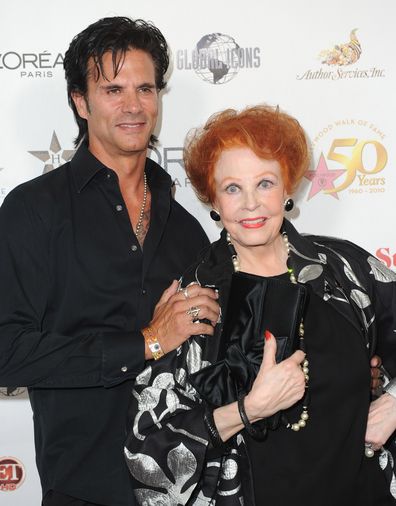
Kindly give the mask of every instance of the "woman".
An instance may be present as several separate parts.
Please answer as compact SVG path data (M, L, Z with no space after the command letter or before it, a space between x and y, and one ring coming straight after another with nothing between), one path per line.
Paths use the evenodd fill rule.
M135 492L139 504L250 505L386 505L394 503L386 478L378 463L389 472L391 456L386 450L370 459L377 447L365 446L365 436L370 400L369 355L377 339L392 343L396 326L395 305L396 275L363 250L349 242L323 237L301 236L283 216L292 206L291 197L308 166L309 158L304 132L296 120L274 108L259 105L238 113L230 109L216 115L186 144L185 169L200 199L213 206L211 216L222 221L224 228L221 237L183 277L179 297L188 299L194 283L218 288L223 321L217 325L214 337L194 335L177 350L154 362L137 378L130 412L131 428L125 451L129 469L136 482ZM297 349L278 364L275 357L280 345L271 333L290 309L281 301L269 311L281 314L271 328L262 327L260 348L265 344L262 359L257 363L257 337L246 346L238 342L238 327L244 340L261 311L253 295L248 303L235 283L248 280L263 286L302 287L304 301L296 329L305 350ZM200 307L191 307L185 318L199 319ZM256 307L244 322L240 314L252 303ZM255 362L257 377L251 381L251 367ZM396 427L396 421L386 422L388 432ZM273 301L271 290L265 304ZM239 372L246 379L238 382Z

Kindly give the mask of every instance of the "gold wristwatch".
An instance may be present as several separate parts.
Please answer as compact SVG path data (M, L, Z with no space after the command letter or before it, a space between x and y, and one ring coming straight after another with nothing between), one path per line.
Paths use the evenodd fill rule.
M151 327L147 326L149 327L146 327L141 331L144 337L145 341L151 352L154 360L158 360L160 358L164 355L164 353L159 342L157 337L154 333Z

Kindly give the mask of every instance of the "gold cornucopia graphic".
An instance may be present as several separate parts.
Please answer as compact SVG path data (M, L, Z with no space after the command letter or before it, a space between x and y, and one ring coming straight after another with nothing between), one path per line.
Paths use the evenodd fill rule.
M357 29L353 29L350 34L350 41L346 43L335 45L332 49L328 50L323 50L319 55L320 60L323 64L332 65L337 65L341 66L350 65L356 62L360 57L362 51L360 43L356 35Z

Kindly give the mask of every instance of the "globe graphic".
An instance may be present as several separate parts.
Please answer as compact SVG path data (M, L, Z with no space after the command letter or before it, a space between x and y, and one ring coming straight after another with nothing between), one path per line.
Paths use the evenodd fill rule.
M233 38L227 35L220 33L214 33L203 36L196 45L196 50L195 55L197 59L194 69L197 74L204 80L212 84L223 84L229 82L238 74L240 65L238 52L240 48Z

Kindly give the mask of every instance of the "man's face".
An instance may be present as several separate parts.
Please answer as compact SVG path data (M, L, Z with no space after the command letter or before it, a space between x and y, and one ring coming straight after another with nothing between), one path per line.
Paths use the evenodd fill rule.
M153 61L150 55L142 50L131 49L126 52L124 61L118 75L114 77L113 65L111 52L105 53L103 57L103 67L104 73L97 79L97 74L93 61L89 62L89 71L87 81L87 92L86 96L74 94L73 98L80 116L88 121L89 150L103 162L111 166L111 161L117 158L139 154L145 155L150 137L155 127L158 113L158 93L155 83L155 70Z

